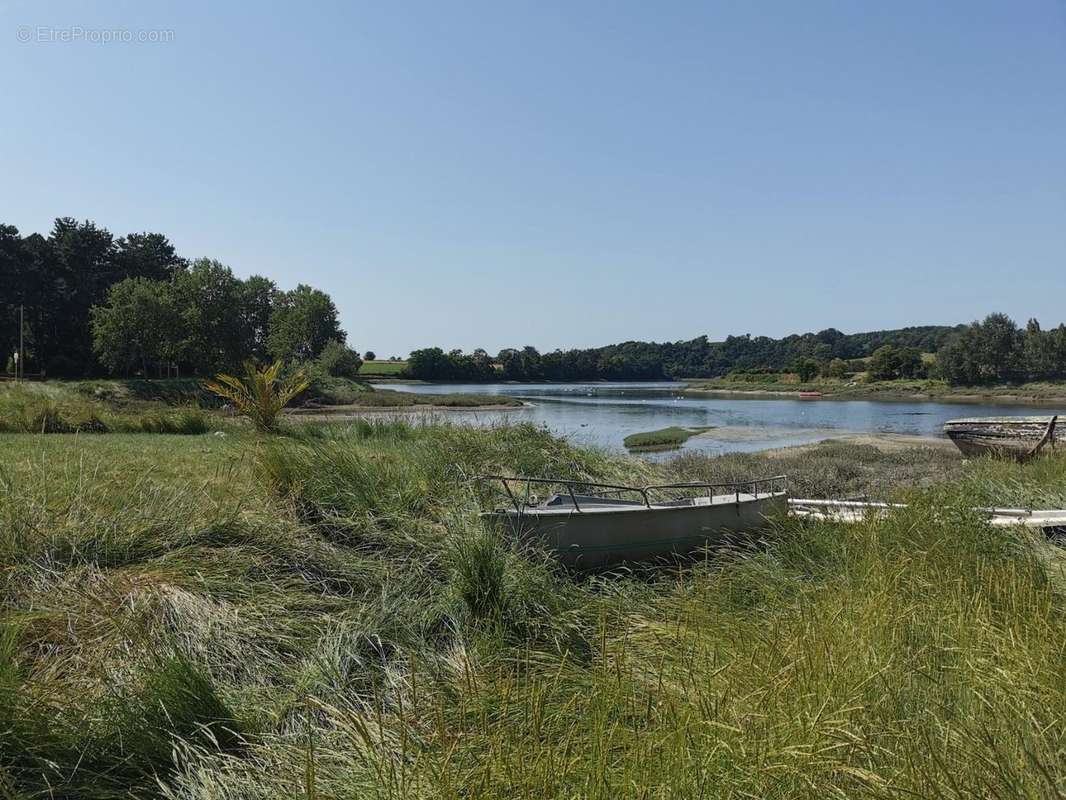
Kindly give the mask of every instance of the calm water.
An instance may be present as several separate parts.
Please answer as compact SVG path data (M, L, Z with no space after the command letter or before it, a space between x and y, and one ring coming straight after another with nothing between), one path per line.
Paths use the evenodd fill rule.
M723 398L680 397L676 383L586 383L576 384L388 384L388 388L428 394L462 392L517 397L532 405L509 412L469 412L471 421L486 424L503 419L530 421L580 443L623 449L623 439L630 434L672 426L715 426L708 436L692 437L684 448L714 453L756 450L810 442L847 433L896 433L940 437L943 422L954 417L1066 413L1066 408L998 404L956 403Z

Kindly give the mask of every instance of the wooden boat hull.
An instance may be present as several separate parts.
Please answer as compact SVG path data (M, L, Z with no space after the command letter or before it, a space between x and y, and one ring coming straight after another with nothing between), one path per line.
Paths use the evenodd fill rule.
M1059 425L1056 417L994 417L951 420L944 424L944 432L965 456L989 455L1023 460L1033 455L1044 447L1055 447L1066 443L1066 425Z
M532 508L520 513L511 509L482 513L482 519L492 527L514 536L521 542L545 548L567 566L578 569L594 569L629 561L638 561L688 554L699 548L724 543L731 535L747 533L765 527L769 519L787 514L787 493L778 492L757 496L740 494L739 501L732 497L700 498L696 505L654 505L650 508L634 503L621 504L611 507L587 507L582 512L569 508Z

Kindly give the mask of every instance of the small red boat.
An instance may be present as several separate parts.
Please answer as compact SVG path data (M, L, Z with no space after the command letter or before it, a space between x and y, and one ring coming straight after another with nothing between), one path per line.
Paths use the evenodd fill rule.
M802 399L819 399L822 397L822 393L819 391L801 391L798 396Z

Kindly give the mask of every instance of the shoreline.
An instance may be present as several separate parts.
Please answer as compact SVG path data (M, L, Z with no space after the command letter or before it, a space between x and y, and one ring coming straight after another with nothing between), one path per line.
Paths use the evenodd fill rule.
M435 386L487 385L574 386L609 386L623 384L636 388L666 384L683 397L727 397L747 399L789 399L851 401L918 402L970 404L997 404L1027 406L1066 406L1066 385L1045 384L1039 388L1027 389L1025 385L985 389L978 387L964 387L954 390L938 385L929 388L894 386L892 382L847 386L843 384L780 384L765 386L746 384L700 386L701 379L676 380L663 379L649 380L595 380L573 381L532 380L524 381L494 381L475 384L464 384L452 381L431 381L414 379L377 378L366 381L371 384L389 384L394 383ZM802 392L821 392L821 398L801 398Z
M682 396L695 397L731 397L743 399L785 399L812 402L823 400L840 402L849 401L914 402L955 403L962 405L987 404L997 404L1027 406L1066 406L1066 393L1048 397L1033 397L1020 394L1003 394L974 392L938 395L925 392L887 392L849 393L818 389L780 389L700 388L683 388ZM801 398L801 392L821 391L821 396L816 398Z

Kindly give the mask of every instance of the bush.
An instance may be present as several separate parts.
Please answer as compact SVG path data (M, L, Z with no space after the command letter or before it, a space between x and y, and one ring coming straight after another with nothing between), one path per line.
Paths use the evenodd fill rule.
M843 359L835 358L824 368L824 373L827 377L841 379L847 376L848 372L848 364Z
M804 383L810 382L818 373L819 369L819 363L813 358L806 357L798 359L794 365L794 369L798 376L800 381Z
M259 368L250 360L245 362L245 376L241 378L221 373L212 381L204 381L204 387L232 404L238 413L250 420L258 431L266 433L276 432L280 413L285 406L308 388L309 383L304 372L299 370L285 377L281 377L282 362L278 361L267 367Z
M329 340L316 360L316 365L326 374L333 377L355 379L363 362L355 351L336 340Z
M920 352L914 348L908 347L898 348L892 345L884 345L876 350L872 355L869 366L869 372L871 379L881 381L902 378L915 378L924 376L925 369Z

